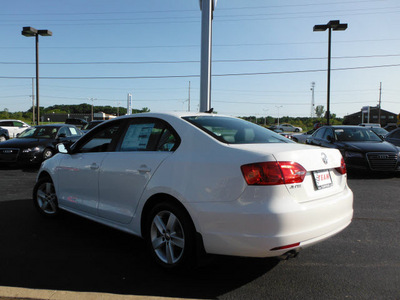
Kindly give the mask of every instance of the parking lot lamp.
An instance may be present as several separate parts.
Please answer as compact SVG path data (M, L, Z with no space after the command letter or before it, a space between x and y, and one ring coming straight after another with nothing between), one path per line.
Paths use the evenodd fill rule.
M330 80L331 58L331 32L332 30L337 31L343 31L347 29L348 25L347 23L342 23L341 24L339 20L332 20L327 23L328 24L322 25L316 25L313 27L313 31L325 31L328 29L329 34L328 35L328 61L327 82L327 113L326 111L327 117L327 125L330 125Z
M40 30L38 30L32 27L23 27L23 29L21 33L23 36L30 37L35 37L36 57L36 107L37 111L36 118L36 124L39 125L40 123L40 115L39 96L39 53L38 49L39 39L39 35L44 36L52 36L52 32L51 31L46 29Z
M277 126L281 125L279 123L279 117L280 119L279 113L279 109L283 107L281 104L280 106L276 106L276 107L278 111L278 117Z

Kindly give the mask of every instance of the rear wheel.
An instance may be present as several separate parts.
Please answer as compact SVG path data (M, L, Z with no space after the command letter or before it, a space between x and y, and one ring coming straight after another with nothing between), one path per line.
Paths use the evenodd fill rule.
M146 224L146 242L153 258L157 263L163 267L171 269L179 269L190 266L194 263L195 257L195 230L192 221L186 211L180 207L167 202L163 202L155 205L152 209Z
M59 214L59 210L57 198L55 191L54 185L52 181L48 176L39 180L36 184L34 188L33 195L33 199L34 205L41 215L47 217L54 217Z

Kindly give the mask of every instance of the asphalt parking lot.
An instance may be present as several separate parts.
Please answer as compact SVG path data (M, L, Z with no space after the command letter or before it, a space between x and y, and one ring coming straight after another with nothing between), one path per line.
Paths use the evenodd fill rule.
M279 262L274 259L257 259L226 257L212 257L197 269L184 274L170 274L151 264L144 250L143 240L66 213L58 220L46 220L39 217L30 200L37 169L0 168L0 286L21 288L143 296L211 299L400 299L400 196L400 176L349 175L349 184L355 195L353 222L346 230L330 239L305 250L295 259Z

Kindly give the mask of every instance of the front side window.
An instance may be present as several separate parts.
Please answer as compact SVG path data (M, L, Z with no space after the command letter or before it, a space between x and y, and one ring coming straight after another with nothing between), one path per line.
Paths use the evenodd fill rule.
M118 139L118 132L122 123L119 121L109 123L105 126L100 127L95 130L88 135L86 139L81 139L74 149L74 152L108 152L112 150L113 143Z
M230 144L242 144L265 143L289 143L293 142L268 129L244 120L229 117L211 116L197 116L183 117L183 119L201 129L209 134L213 137L222 142Z
M67 137L69 137L71 135L70 132L67 127L63 127L59 130L58 135L62 135L63 134Z
M319 139L323 139L324 134L326 130L326 128L322 128L318 130L313 134L313 136L314 138Z

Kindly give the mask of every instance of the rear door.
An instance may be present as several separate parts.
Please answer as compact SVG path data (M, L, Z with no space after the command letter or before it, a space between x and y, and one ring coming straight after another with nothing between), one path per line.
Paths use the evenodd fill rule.
M120 223L129 223L135 212L138 203L144 190L152 177L164 160L173 154L179 143L179 138L173 129L166 122L153 118L136 118L131 121L115 152L109 153L102 163L99 175L99 203L98 212L101 217Z

